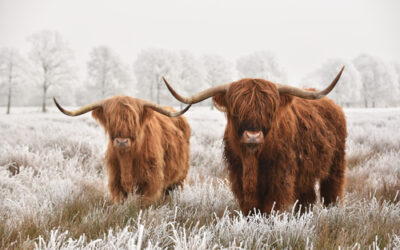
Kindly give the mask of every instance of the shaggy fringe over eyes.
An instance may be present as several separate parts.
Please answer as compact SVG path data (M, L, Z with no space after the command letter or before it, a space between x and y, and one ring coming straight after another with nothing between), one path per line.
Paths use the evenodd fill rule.
M252 121L253 125L256 122L256 126L265 127L265 125L270 125L275 117L279 107L279 92L273 84L261 79L244 79L232 85L227 94L230 114L240 121Z
M141 120L144 114L144 110L143 106L139 104L128 99L124 99L113 102L109 102L104 105L104 116L107 117L106 121L105 128L107 132L111 136L130 137L134 138L137 136L136 134L141 124Z

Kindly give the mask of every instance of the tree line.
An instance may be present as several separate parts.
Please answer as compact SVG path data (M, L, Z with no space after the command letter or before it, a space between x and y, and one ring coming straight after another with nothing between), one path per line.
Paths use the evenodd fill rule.
M259 51L243 56L232 62L219 55L208 54L197 57L189 51L173 51L155 48L142 50L134 61L129 64L122 61L119 55L109 47L105 46L96 47L91 50L87 64L85 77L79 77L74 57L74 53L59 33L55 31L42 31L30 36L27 41L31 47L27 55L21 55L16 48L0 48L0 105L5 105L7 114L13 105L40 106L45 113L51 96L56 96L65 105L82 105L97 100L120 94L130 95L155 102L159 104L177 104L163 85L162 76L166 77L180 93L188 95L218 84L227 83L246 77L261 78L275 82L286 83L287 79L286 73L275 54L269 51ZM339 104L346 107L378 107L398 106L400 102L400 64L396 62L386 62L375 56L364 54L350 60L335 58L330 59L318 68L304 77L296 86L301 87L311 87L322 88L332 80L342 65L346 65L346 70L341 79L340 83L330 95Z

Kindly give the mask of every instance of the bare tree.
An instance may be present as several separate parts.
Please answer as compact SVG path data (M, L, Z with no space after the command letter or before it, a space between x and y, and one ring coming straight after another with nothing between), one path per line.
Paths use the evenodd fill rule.
M90 55L90 59L87 65L88 71L88 78L89 82L94 86L96 91L99 91L100 98L103 99L107 96L114 95L118 93L121 93L128 88L129 89L131 88L132 78L129 71L127 66L122 62L118 55L107 46L102 46L93 48Z
M360 74L351 61L338 58L330 59L319 68L309 75L303 79L303 87L307 87L323 89L327 83L331 81L336 75L343 65L346 67L344 72L339 82L335 88L329 95L329 97L334 99L338 104L343 106L358 105L362 101L361 97L362 87L361 76Z
M143 98L147 98L160 104L161 99L164 95L163 94L167 95L169 93L161 91L165 88L163 86L162 77L164 76L170 79L171 75L177 73L177 67L176 67L178 59L175 53L162 49L148 49L140 52L137 58L134 63L134 70L137 81L137 87L140 94Z
M42 112L46 112L47 92L51 86L71 83L75 78L75 73L72 62L73 62L73 55L72 51L63 40L59 33L52 31L42 31L31 36L27 39L31 44L30 58L32 63L32 70L35 81L41 86L42 92Z
M396 73L397 77L397 82L396 87L398 91L399 94L400 92L400 62L394 62L390 65L392 65ZM400 104L400 100L398 97L395 104L398 105Z
M280 65L276 56L272 52L268 51L257 51L253 53L239 58L238 58L236 63L236 67L242 77L258 78L262 78L266 80L278 82L286 82L287 77L285 72Z
M181 50L177 52L178 66L174 70L175 76L174 74L171 78L174 82L178 86L182 93L189 94L195 93L203 90L209 87L209 86L206 80L206 70L200 59L198 59L195 55L188 51Z
M205 81L209 87L214 86L219 84L232 82L234 80L236 73L234 66L234 64L229 61L225 58L221 56L213 54L209 54L201 56L201 61L205 70ZM213 103L210 99L211 109L213 109Z
M20 55L17 50L8 48L4 48L0 50L0 80L2 92L4 92L7 97L7 105L6 114L10 114L10 111L12 103L12 99L15 93L21 85L24 74L23 68L24 60Z
M358 71L360 72L363 85L363 91L362 95L364 98L365 107L371 106L374 107L378 104L390 105L394 103L399 95L399 90L397 84L397 74L395 69L392 64L387 63L380 59L380 58L364 54L354 59L353 62Z

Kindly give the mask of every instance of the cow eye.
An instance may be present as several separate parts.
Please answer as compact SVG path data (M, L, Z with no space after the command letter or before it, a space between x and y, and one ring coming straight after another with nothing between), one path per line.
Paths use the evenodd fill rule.
M244 124L240 124L238 127L238 133L239 135L243 134L246 129L245 125Z

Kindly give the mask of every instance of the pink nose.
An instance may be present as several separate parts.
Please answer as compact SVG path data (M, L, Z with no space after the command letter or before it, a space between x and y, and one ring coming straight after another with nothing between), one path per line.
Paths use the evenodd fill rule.
M242 143L249 144L259 144L263 143L264 139L264 137L262 131L251 131L245 130L242 136Z
M260 137L261 139L262 133L261 131L256 132L250 131L246 131L244 132L246 136L249 140L259 140Z
M128 147L129 141L129 139L125 138L116 138L114 143L119 147L121 148L125 148Z
M119 144L126 144L128 141L128 139L124 139L116 138L116 142Z

